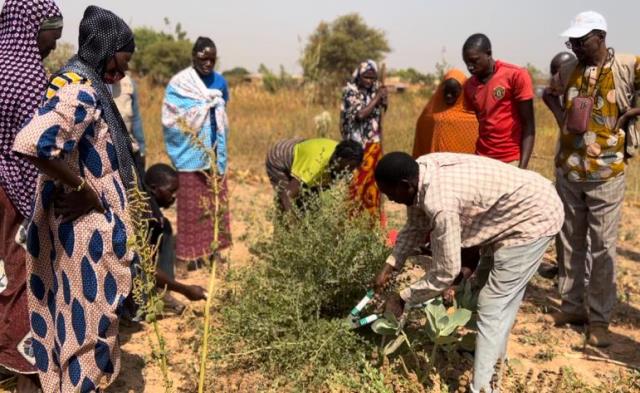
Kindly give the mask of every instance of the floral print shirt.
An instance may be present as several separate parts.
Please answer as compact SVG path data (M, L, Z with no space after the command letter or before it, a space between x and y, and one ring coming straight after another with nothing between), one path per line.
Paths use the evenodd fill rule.
M352 140L361 143L363 147L370 143L380 143L381 139L381 133L380 120L382 115L383 107L379 104L366 119L359 120L357 114L363 109L375 98L377 91L377 86L369 90L359 89L355 83L349 83L343 92L341 111L341 132L343 140Z
M612 68L612 61L608 61L598 76L597 67L585 67L578 65L570 77L564 100L565 108L570 111L574 97L594 95L594 104L587 132L579 135L569 133L566 129L562 129L559 143L559 148L556 157L556 166L560 174L573 182L593 182L609 180L623 174L625 169L624 152L624 132L615 128L620 112L616 100L614 78ZM640 67L636 66L635 77L635 90L640 90ZM640 57L637 57L636 64L640 64Z

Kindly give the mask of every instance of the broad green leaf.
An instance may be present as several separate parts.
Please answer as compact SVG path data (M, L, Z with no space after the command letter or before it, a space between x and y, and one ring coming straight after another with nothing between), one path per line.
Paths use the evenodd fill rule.
M425 327L425 332L426 330L427 335L432 342L436 340L439 335L439 333L436 329L434 325L429 321L428 321Z
M442 299L443 298L436 298L433 302L429 303L426 307L427 313L429 313L433 315L436 321L447 315L446 310L446 309L443 304Z
M460 308L456 310L453 314L449 316L449 321L459 327L463 326L470 320L472 313L470 310Z
M448 315L444 315L436 321L436 325L437 329L440 333L440 335L449 335L442 332L449 327L450 319Z
M386 311L388 312L384 312L383 317L383 318L396 325L398 325L398 321L396 317L393 313Z
M447 325L442 328L439 335L445 336L449 336L458 328L465 325L469 320L471 316L471 311L464 309L457 309L454 313L450 315L447 321Z
M441 318L447 317L446 309L442 303L442 298L437 298L426 306L424 310L428 321L430 325L433 329L435 333L435 337L439 336L442 329L440 322Z
M396 350L400 348L405 341L405 337L402 335L400 335L386 345L385 346L383 350L383 354L386 356L393 354Z
M398 327L397 322L390 321L384 318L382 318L377 320L371 325L371 329L376 333L382 335L396 335Z
M439 330L437 326L437 320L434 314L430 311L428 307L425 308L425 312L427 319L427 324L429 327L432 333L430 335L433 339L439 335Z

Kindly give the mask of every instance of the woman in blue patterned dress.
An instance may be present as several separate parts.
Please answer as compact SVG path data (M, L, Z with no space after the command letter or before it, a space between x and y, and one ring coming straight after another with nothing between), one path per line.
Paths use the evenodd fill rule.
M47 91L47 100L16 137L14 151L34 163L40 171L32 220L27 233L27 265L28 295L34 354L44 392L89 392L97 390L103 380L109 385L119 373L118 320L120 306L131 290L131 264L134 256L126 244L130 229L127 213L126 190L134 185L135 171L129 137L105 83L113 83L123 77L135 47L132 32L124 21L109 11L91 5L86 10L80 25L80 43L78 53L52 80Z

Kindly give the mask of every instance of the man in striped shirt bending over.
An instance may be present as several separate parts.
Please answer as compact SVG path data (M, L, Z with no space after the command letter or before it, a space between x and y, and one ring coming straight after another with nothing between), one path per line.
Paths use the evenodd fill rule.
M387 300L387 310L401 316L406 305L417 304L439 295L449 287L461 270L460 247L481 247L481 259L476 275L482 287L478 302L478 335L475 353L473 391L488 390L496 361L505 357L509 334L528 283L534 274L551 240L560 230L564 217L563 206L551 182L538 174L484 157L450 153L436 153L422 156L416 162L406 153L394 152L384 156L376 168L375 177L381 191L392 201L407 205L407 223L399 234L393 251L376 280L376 288L379 292L386 286L394 270L400 270L408 256L413 255L430 232L433 261L425 276L403 291Z

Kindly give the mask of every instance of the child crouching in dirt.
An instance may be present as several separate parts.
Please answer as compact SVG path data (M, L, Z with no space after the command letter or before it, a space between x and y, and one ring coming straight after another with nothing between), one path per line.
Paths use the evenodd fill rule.
M277 194L277 198L280 209L284 212L290 211L293 203L297 201L304 189L312 190L329 185L340 174L346 171L353 171L361 165L364 152L362 147L359 143L352 141L344 141L339 143L331 139L319 138L308 139L298 138L293 138L277 142L269 151L266 158L266 170L272 186Z
M195 285L187 285L174 280L174 263L176 259L174 238L171 223L162 213L160 208L169 208L175 201L178 188L178 181L177 172L167 164L155 164L148 169L144 178L145 187L150 199L152 213L155 220L151 222L151 243L156 244L160 241L157 260L158 266L156 273L156 283L158 287L179 293L192 301L202 300L206 298L206 293L203 287ZM167 294L164 299L166 304L179 314L184 309L184 305L180 304L177 300Z
M509 335L529 281L535 273L546 250L552 239L561 229L564 219L563 206L551 182L538 174L484 157L451 153L435 153L424 156L415 161L406 153L395 152L385 155L376 167L375 178L380 189L390 200L407 206L407 223L399 234L393 251L376 280L376 289L379 294L391 279L394 270L401 270L407 258L424 240L429 232L432 249L433 261L427 274L400 293L387 299L386 310L400 317L407 305L421 304L448 289L461 271L460 248L482 247L482 254L476 275L482 288L478 298L478 334L475 353L472 392L488 391L496 362L505 357Z

